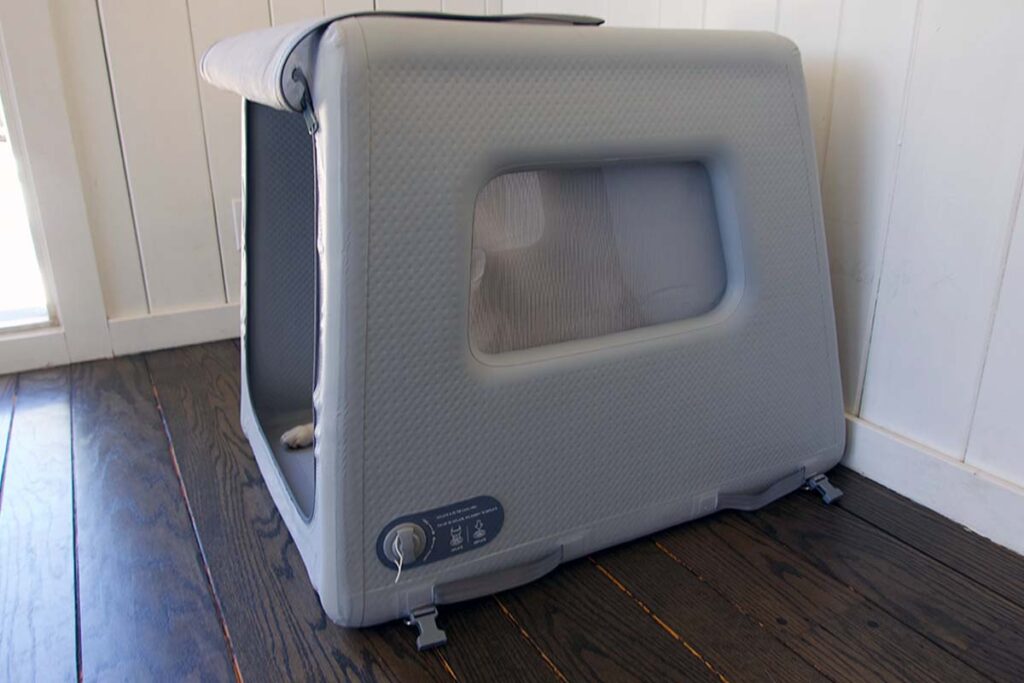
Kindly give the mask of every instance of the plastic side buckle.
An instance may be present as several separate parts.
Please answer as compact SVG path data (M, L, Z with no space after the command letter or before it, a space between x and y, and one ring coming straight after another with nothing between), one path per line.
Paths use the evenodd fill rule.
M804 488L817 492L822 498L825 504L831 504L840 498L843 494L842 490L832 484L825 474L817 474L807 480Z
M292 80L299 83L303 89L301 100L302 112L307 128L308 133L312 136L318 131L319 126L313 106L309 84L302 70L296 67L291 74Z
M419 633L416 643L418 651L424 651L447 644L447 637L445 631L438 627L436 620L439 613L435 605L414 609L406 620L407 625L416 626Z

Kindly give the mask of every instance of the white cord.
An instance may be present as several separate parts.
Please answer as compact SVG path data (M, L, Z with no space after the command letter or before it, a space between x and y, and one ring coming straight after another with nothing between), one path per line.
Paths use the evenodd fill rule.
M400 537L396 535L393 541L393 549L395 554L398 558L396 562L397 568L397 574L394 583L398 583L401 575L404 562L404 556L401 549Z

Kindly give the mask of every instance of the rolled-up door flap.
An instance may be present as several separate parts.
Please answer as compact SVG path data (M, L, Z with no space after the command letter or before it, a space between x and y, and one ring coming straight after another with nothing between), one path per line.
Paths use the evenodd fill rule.
M217 88L233 92L248 100L281 110L302 111L303 88L291 75L297 67L311 80L317 43L324 30L335 21L350 18L372 16L399 16L422 19L488 22L519 22L565 24L576 26L600 26L604 19L579 15L554 14L466 15L431 12L359 12L339 15L328 18L302 21L246 33L219 41L207 49L200 60L200 72L204 79Z

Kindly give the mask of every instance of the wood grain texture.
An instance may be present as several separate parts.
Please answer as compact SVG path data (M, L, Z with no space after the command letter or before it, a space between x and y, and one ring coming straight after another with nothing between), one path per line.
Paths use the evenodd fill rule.
M150 354L146 357L174 445L179 466L242 673L246 681L383 679L451 681L451 677L436 653L420 654L415 651L413 631L397 623L363 630L342 629L331 622L321 608L293 542L270 497L238 421L239 355L231 341Z
M1011 551L967 530L962 526L850 470L840 467L830 473L830 477L847 494L837 503L840 507L1000 595L1024 608L1024 558Z
M862 595L907 626L927 635L929 639L978 671L997 680L1015 680L1024 669L1024 610L883 531L844 511L827 508L814 496L805 493L791 496L748 518L763 534L793 550L815 567Z
M202 558L190 523L143 358L131 357L74 366L72 373L72 414L76 507L82 674L85 680L186 680L227 681L234 679L233 665L202 566Z
M236 342L230 342L153 354L148 359L175 445L178 459L244 677L250 680L348 675L403 680L449 680L452 672L461 680L551 680L551 668L490 600L442 611L442 624L450 626L453 646L439 653L416 653L413 630L395 622L368 630L342 629L331 623L323 612L290 537L271 500L237 420L240 359ZM253 586L263 586L268 598L252 605ZM263 647L268 638L274 645L272 650ZM274 660L282 652L286 658Z
M546 662L543 654L520 633L518 628L503 613L494 598L485 598L467 603L444 606L441 610L441 622L449 637L449 645L441 651L459 681L517 682L546 681L559 681L555 668Z
M700 579L676 563L650 540L645 540L602 553L592 559L598 568L652 613L652 617L662 622L678 634L690 646L717 664L716 668L729 680L825 681L825 676L783 644L748 615L744 614Z
M845 467L895 490L913 501L955 521L960 525L975 530L986 538L1024 555L1024 492L1018 487L868 422L847 416L847 445L843 463Z
M900 495L884 486L841 466L828 475L847 495L839 501L840 507L898 539L1011 601L1024 607L1024 558L1012 551L997 545L949 519Z
M724 513L663 532L655 537L659 547L796 652L811 662L832 681L982 681L984 677L881 609L745 521L738 513Z
M239 354L234 341L72 367L0 379L0 452L11 424L5 474L0 486L0 680L223 680L233 678L228 647L201 564L205 558L242 676L249 681L307 680L472 681L676 680L734 681L751 680L1019 680L1024 649L1022 594L1023 559L852 473L839 470L834 478L847 492L840 506L826 507L810 494L796 493L754 514L722 513L572 563L523 588L440 610L450 643L438 652L416 653L413 631L397 622L370 629L342 629L332 624L321 609L295 547L275 509L238 424ZM170 434L190 508L181 495L166 439ZM187 510L191 509L202 545L197 545ZM81 647L76 654L76 603Z
M0 487L2 487L4 465L6 458L8 440L15 402L17 381L17 375L0 375Z
M717 664L679 640L640 609L631 598L606 579L588 560L580 560L561 567L541 580L516 590L500 594L497 599L508 611L510 617L550 659L566 679L572 681L651 681L658 680L721 681Z
M77 679L73 508L69 384L67 367L21 375L18 382L18 398L10 433L6 463L0 489L0 681L72 681Z

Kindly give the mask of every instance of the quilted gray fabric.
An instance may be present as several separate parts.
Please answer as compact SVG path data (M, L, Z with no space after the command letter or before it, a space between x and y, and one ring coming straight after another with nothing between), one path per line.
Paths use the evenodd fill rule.
M506 505L506 528L482 553L493 554L542 541L573 554L645 528L623 522L649 506L676 505L679 520L698 515L700 499L719 490L765 485L805 463L836 462L842 453L843 429L834 330L813 153L798 55L791 43L772 35L537 27L463 26L457 23L360 18L370 66L370 197L365 388L363 521L367 540L396 515L481 495L494 495ZM473 354L467 345L473 206L488 178L517 167L586 165L622 159L700 160L709 169L721 221L729 291L709 316L586 340L500 354L501 361ZM365 549L366 588L391 590L392 573ZM424 566L414 580L442 580L452 567Z
M799 56L792 43L771 34L618 29L362 16L335 22L319 37L308 63L320 128L316 134L317 240L321 279L317 384L316 498L311 519L302 516L264 438L265 422L251 407L274 402L246 393L242 419L270 488L331 618L348 625L376 624L448 595L466 596L509 587L508 569L550 565L714 511L721 495L759 491L803 469L809 477L839 461L844 445L842 401L818 185ZM485 495L504 506L502 531L482 547L396 574L377 554L378 535L393 519ZM251 389L268 390L254 370Z

